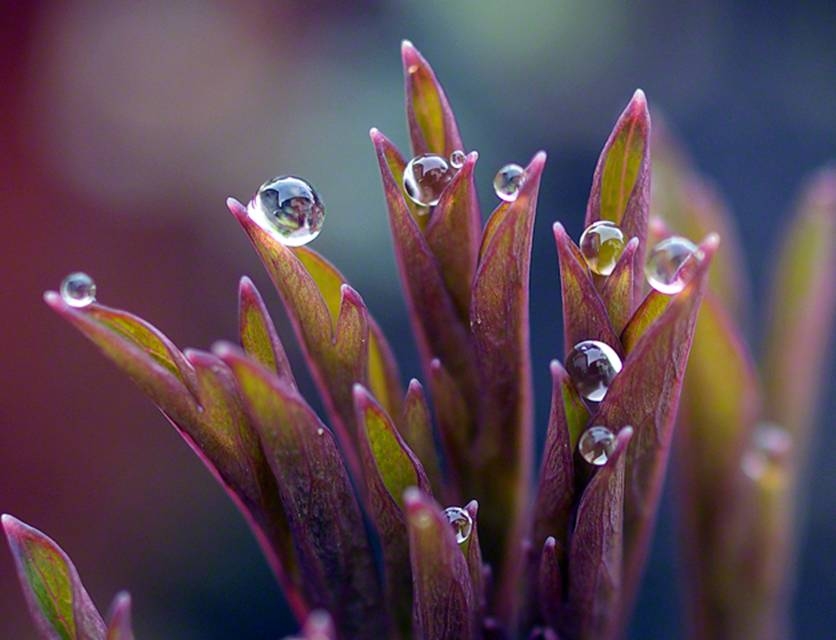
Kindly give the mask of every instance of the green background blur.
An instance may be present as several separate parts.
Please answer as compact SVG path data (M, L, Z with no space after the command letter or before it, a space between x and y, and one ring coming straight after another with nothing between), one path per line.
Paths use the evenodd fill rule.
M337 264L362 295L394 344L405 377L419 372L399 290L376 167L367 133L375 125L406 149L399 42L409 37L434 65L456 111L467 148L481 152L477 172L485 211L494 205L489 181L500 164L526 161L541 147L549 152L535 240L532 291L533 352L539 429L544 431L549 383L546 363L562 348L556 262L549 226L560 219L577 238L595 162L615 118L638 86L680 132L702 168L730 199L746 247L756 302L762 302L767 267L798 186L805 175L836 156L836 3L775 2L759 9L717 0L682 2L509 2L424 0L420 2L153 2L3 2L0 6L0 264L3 274L0 361L0 511L12 513L55 537L72 556L98 606L105 610L117 589L132 590L138 638L278 638L296 628L245 524L224 494L150 403L71 328L49 313L39 297L70 271L85 270L96 278L102 303L130 309L160 326L179 346L204 346L236 334L236 284L241 274L251 275L267 298L296 363L300 362L278 301L247 241L223 205L228 194L245 201L264 179L284 172L305 176L319 189L328 207L325 229L314 246ZM799 638L825 638L836 625L836 467L824 446L811 464L812 495L801 559L795 623ZM676 584L675 532L666 506L631 636L639 639L680 637ZM0 638L34 638L8 552L0 548ZM822 416L836 412L831 371ZM833 418L821 419L820 443L832 434Z

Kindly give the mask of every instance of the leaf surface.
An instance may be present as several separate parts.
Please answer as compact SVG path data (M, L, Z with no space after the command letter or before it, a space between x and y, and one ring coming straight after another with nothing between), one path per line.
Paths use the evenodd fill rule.
M120 592L114 599L108 616L107 633L106 640L134 640L134 635L132 627L131 598L127 592Z
M42 637L52 640L103 640L105 636L105 624L85 589L71 560L55 542L39 531L9 515L2 515L2 523L15 563L18 575L30 612Z

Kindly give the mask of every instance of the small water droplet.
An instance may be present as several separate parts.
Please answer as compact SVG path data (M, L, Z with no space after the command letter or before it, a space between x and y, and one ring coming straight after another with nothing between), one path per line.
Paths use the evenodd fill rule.
M319 427L316 432L318 436L322 436L324 433L324 428L320 427Z
M579 394L588 400L599 402L604 398L613 379L620 371L622 367L622 361L616 352L608 345L602 342L593 340L585 340L575 345L567 357L566 364L567 371L572 379Z
M580 250L589 268L593 273L604 276L609 276L614 269L625 247L625 236L619 227L611 221L600 220L593 223L584 230L580 238L579 245Z
M60 295L64 302L73 307L80 308L88 306L96 300L96 284L90 276L82 272L74 272L65 277L61 283L60 288Z
M464 151L460 150L454 150L450 155L449 161L451 166L456 169L460 169L464 164L466 160L466 155Z
M759 480L771 471L779 469L785 465L792 449L792 439L789 433L779 425L769 422L765 422L757 425L752 433L751 442L741 458L741 469L749 477L754 480Z
M316 238L322 230L326 208L315 189L305 180L292 176L281 176L267 181L259 189L248 205L248 214L256 223L284 245L294 247L307 244Z
M422 206L435 206L439 201L444 190L452 179L455 173L446 159L436 154L422 154L411 159L405 167L403 177L403 186L406 194L414 202Z
M603 426L592 426L584 431L578 441L578 451L583 459L590 464L597 466L602 466L606 464L614 450L616 441L616 436L611 430Z
M473 525L473 521L469 513L466 509L459 507L449 507L444 510L444 513L452 527L455 533L457 543L461 544L468 540L471 534Z
M699 259L698 247L688 239L678 236L671 236L658 243L649 253L645 267L646 278L651 287L664 294L676 294L683 290L692 276L692 267L696 265L696 261L692 257Z
M516 200L520 190L525 181L525 170L519 165L511 163L504 166L498 171L494 179L493 184L496 195L502 200L510 202Z

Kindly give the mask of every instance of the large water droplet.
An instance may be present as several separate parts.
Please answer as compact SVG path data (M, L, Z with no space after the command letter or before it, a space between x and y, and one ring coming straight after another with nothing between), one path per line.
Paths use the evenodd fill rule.
M325 213L325 207L315 189L305 180L292 176L282 176L267 181L259 189L248 205L249 217L284 245L293 247L305 245L317 237L322 229Z
M757 425L752 433L751 442L741 458L741 468L745 474L754 480L759 480L767 474L784 466L788 459L792 448L792 439L789 433L779 425L769 422L765 422Z
M622 367L622 361L616 352L608 345L602 342L593 340L586 340L575 345L567 357L566 366L567 371L572 379L579 394L589 400L599 402L604 398L613 379L620 371Z
M619 227L611 221L600 220L593 223L585 229L580 238L579 247L584 258L589 268L593 273L604 276L609 276L614 269L625 247L625 236Z
M649 253L645 267L645 273L647 280L651 287L664 294L676 294L684 289L693 273L692 267L696 264L695 258L699 258L697 246L688 239L678 236L671 236L658 243Z
M460 169L464 164L466 160L466 155L464 151L460 150L454 150L450 155L449 161L451 166L456 169Z
M96 295L96 284L90 276L82 272L74 272L65 277L61 283L59 292L61 297L65 303L71 306L79 308L88 306L95 301Z
M496 195L502 200L510 202L516 200L520 190L525 181L525 170L519 165L511 163L504 166L498 171L494 179L493 184Z
M607 463L615 447L616 437L614 433L606 427L602 426L592 426L584 431L578 441L578 451L583 459L587 462L596 466L602 466Z
M413 202L422 206L435 206L439 201L444 190L452 179L455 173L446 159L436 154L424 154L412 158L407 164L404 170L403 179L404 191Z
M470 515L466 509L459 507L449 507L444 510L444 513L451 525L454 531L456 537L456 541L460 544L464 543L471 535L473 525L473 521Z

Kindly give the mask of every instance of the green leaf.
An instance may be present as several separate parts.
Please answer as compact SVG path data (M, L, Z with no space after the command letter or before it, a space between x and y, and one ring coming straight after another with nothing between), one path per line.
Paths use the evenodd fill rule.
M836 257L836 169L831 168L822 171L811 180L804 190L797 208L797 213L784 237L773 279L770 318L763 369L767 417L793 433L799 461L805 459L820 394L828 380L826 373L833 333L834 309L836 305L836 279L833 268Z
M455 119L446 96L431 67L410 41L402 42L402 56L405 80L406 107L413 154L436 153L448 159L453 150L464 150Z
M285 351L261 296L253 283L247 276L241 278L239 289L239 332L242 346L247 353L270 370L276 372L279 377L285 379L289 385L295 388L297 386Z
M639 246L638 238L632 238L625 247L621 256L611 274L607 276L600 288L600 295L605 305L611 326L616 334L620 334L635 311L636 304L634 300L635 284L636 278L642 278L641 271L636 272L637 258L636 254Z
M134 640L134 636L131 619L131 596L126 592L120 592L114 599L108 617L107 633L106 640Z
M355 385L354 396L361 436L360 441L360 456L363 467L367 491L367 511L380 537L385 575L385 589L389 609L401 633L408 637L410 629L412 602L412 584L405 518L403 511L403 492L410 487L420 487L424 492L429 492L429 482L420 463L402 439L390 418L361 385Z
M399 425L400 432L407 444L421 462L432 486L433 491L441 495L443 483L439 458L433 436L433 431L429 407L421 383L416 379L411 379L403 405L403 411Z
M55 542L39 531L9 515L2 515L2 523L15 563L19 579L31 614L43 638L51 640L103 640L105 636L105 625L84 587L74 566L69 558Z
M299 560L304 588L312 607L322 607L332 613L341 635L346 637L375 639L385 637L386 615L380 608L381 593L360 510L339 451L330 430L323 425L298 392L231 345L223 344L215 347L216 354L230 367L239 383L248 413L259 436L274 476L291 531L294 545Z

